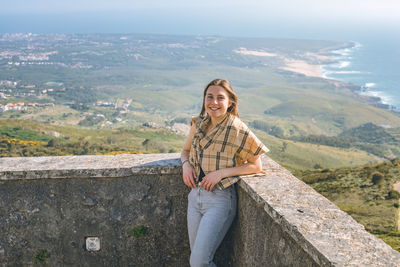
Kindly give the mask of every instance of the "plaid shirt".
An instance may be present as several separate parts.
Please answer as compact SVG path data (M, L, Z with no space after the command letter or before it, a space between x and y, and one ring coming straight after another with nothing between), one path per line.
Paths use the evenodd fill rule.
M254 156L260 155L269 151L262 143L239 118L228 113L225 118L206 134L207 127L211 120L208 115L204 118L198 117L192 118L192 122L197 126L197 132L194 134L189 158L190 162L195 169L197 176L200 174L200 166L206 175L211 172L216 170L238 166L246 163L248 159ZM223 178L216 186L219 189L224 189L237 182L241 177L236 176Z

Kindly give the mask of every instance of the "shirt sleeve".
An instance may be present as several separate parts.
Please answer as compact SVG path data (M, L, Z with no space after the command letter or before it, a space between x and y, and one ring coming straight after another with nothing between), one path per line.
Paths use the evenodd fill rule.
M247 126L239 130L237 141L238 145L237 155L238 154L242 162L246 162L248 159L254 156L260 155L268 152L269 150L255 135Z
M197 128L199 124L202 119L201 118L197 116L196 118L196 116L192 116L191 121L191 127L194 123L196 125L196 129Z

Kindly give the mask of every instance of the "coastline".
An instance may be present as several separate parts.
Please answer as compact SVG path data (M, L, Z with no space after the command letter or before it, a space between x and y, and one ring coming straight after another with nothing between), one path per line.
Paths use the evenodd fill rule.
M343 89L351 91L354 95L357 98L361 101L373 106L396 112L400 112L400 108L392 105L375 91L369 89L376 85L373 83L366 83L365 85L361 85L334 78L328 76L332 71L326 70L326 67L335 66L339 69L347 67L350 63L349 61L342 61L340 56L349 55L353 49L356 49L362 46L359 42L349 42L344 44L344 46L320 53L305 53L306 59L304 60L298 60L283 58L285 66L279 68L281 69L297 73L302 74L308 77L315 77L325 79L331 84L335 85L337 89ZM342 71L342 73L361 73L357 71ZM318 64L314 63L318 62Z
M334 85L337 89L350 91L357 99L372 106L392 111L400 112L400 110L394 106L391 105L378 94L373 91L368 91L368 88L376 85L373 83L368 83L363 86L358 84L353 83L327 76L331 73L361 73L357 71L334 71L325 69L331 67L339 69L348 67L351 63L350 61L343 61L343 57L351 54L353 49L356 49L363 46L357 42L344 42L341 46L337 47L324 49L318 52L307 52L301 55L297 59L261 50L249 50L243 47L232 51L246 56L269 57L276 57L283 61L284 65L278 67L279 69L304 75L308 77L319 78L326 80L330 84Z
M363 47L361 43L353 41L348 42L353 45L338 49L336 49L329 51L329 56L333 63L325 64L321 66L323 77L325 79L333 81L337 81L341 83L345 86L348 86L351 91L356 94L358 98L367 103L374 106L395 112L400 112L400 107L391 104L389 97L385 96L385 93L378 90L372 90L377 85L372 82L365 82L364 84L360 84L340 79L336 77L330 77L329 74L351 74L349 75L357 74L361 74L362 72L357 70L347 69L347 68L351 63L353 57L351 55L354 51L356 49Z
M316 77L320 78L336 80L327 76L324 67L335 64L338 64L339 62L337 58L335 58L338 54L342 54L341 50L348 52L355 47L359 47L360 43L350 42L344 42L341 46L333 48L325 49L317 53L307 52L303 54L302 59L294 59L283 57L281 58L285 61L285 66L279 68L281 69L302 74L309 77Z

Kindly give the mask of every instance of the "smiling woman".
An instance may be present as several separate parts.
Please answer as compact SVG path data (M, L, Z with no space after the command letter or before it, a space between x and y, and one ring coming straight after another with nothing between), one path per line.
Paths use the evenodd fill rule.
M237 198L235 184L239 179L238 175L262 172L262 165L259 156L269 151L238 117L237 97L228 81L217 79L209 83L204 90L202 110L199 117L192 119L192 126L181 155L184 183L191 188L188 198L188 211L187 215L189 236L191 252L190 261L190 266L215 266L213 260L215 252L229 228L236 214Z

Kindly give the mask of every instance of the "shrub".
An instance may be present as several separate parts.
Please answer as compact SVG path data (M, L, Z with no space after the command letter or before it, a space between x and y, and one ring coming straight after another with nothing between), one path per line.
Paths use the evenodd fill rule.
M379 185L383 184L384 180L384 175L382 173L378 172L374 172L372 175L372 183L375 185Z
M320 179L316 176L312 176L311 175L303 177L302 176L302 181L308 184L312 184L318 182L319 180Z
M313 168L316 169L322 169L322 166L318 163L314 165Z
M251 126L257 129L267 132L267 133L271 131L271 126L267 123L261 120L255 120L249 124L251 125Z
M390 191L389 191L387 199L400 199L400 193L398 191L392 190Z
M327 179L329 180L336 179L336 175L333 173L329 173L326 178Z

